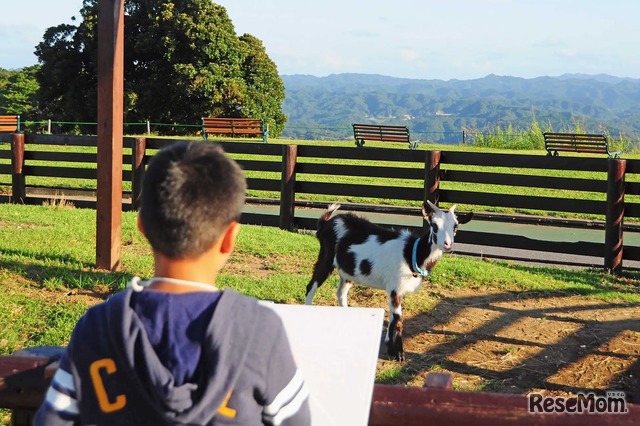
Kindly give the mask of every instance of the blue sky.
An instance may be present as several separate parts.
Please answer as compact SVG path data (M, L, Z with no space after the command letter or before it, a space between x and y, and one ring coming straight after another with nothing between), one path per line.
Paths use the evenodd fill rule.
M277 65L280 74L307 74L321 76L337 73L362 73L425 79L471 79L493 74L530 78L547 75L554 76L566 73L609 74L621 77L640 78L640 2L633 0L333 0L314 1L293 0L218 0L227 10L238 34L249 33L262 40L269 55ZM70 21L71 15L79 16L82 0L13 0L3 2L0 24L0 67L11 69L35 64L34 46L41 40L46 28Z

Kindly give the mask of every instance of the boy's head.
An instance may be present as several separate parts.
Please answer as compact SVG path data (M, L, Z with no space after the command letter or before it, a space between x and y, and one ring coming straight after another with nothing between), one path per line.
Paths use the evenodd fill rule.
M144 178L139 216L144 233L154 251L167 257L176 259L197 257L211 248L222 236L230 224L239 219L245 199L246 180L242 171L236 162L229 158L217 144L193 142L178 142L159 151L150 161Z

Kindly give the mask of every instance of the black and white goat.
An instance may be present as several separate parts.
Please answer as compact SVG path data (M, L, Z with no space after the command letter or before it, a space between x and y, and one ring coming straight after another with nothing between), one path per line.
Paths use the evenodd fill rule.
M313 275L306 289L306 304L311 304L317 288L323 284L336 267L340 277L337 293L338 302L342 306L347 307L347 294L353 282L367 286L386 290L389 298L390 319L385 339L388 355L398 360L404 360L402 337L402 317L401 298L406 294L416 290L443 254L452 250L454 238L459 225L466 223L471 219L472 213L455 215L455 205L448 210L442 210L428 200L422 209L423 216L430 222L429 231L420 237L415 237L407 230L398 231L379 226L353 214L342 214L330 217L341 205L333 203L318 220L318 227L316 235L320 243L320 249L317 261L314 267Z

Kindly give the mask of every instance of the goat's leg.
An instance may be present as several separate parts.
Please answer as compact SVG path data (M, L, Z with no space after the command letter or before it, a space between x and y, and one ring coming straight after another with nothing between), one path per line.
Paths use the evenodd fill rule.
M401 295L400 297L394 289L389 295L389 323L385 340L388 356L399 361L404 361L404 354L402 338L403 327L402 318Z
M352 286L352 282L348 280L341 276L340 275L340 280L339 285L337 291L337 297L339 305L343 307L348 307L347 297L349 291Z
M314 268L312 277L306 288L306 298L305 305L311 305L315 292L326 280L334 269L333 262L333 253L331 253L321 244L319 256Z

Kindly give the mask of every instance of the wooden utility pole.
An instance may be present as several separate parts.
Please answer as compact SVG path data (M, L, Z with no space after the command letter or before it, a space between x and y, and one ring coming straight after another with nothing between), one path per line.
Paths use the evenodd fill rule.
M98 79L97 178L96 264L98 268L114 271L121 269L122 182L123 107L124 20L124 0L98 0Z

